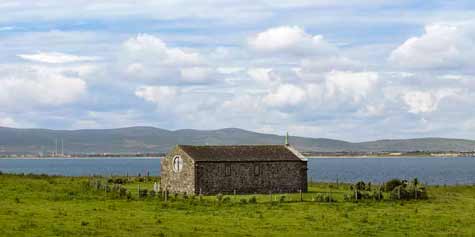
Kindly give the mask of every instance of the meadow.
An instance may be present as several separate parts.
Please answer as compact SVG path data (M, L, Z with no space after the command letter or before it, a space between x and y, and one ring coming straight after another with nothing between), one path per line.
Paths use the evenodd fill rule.
M370 200L348 201L343 197L351 192L348 184L309 183L309 193L299 194L250 195L194 196L170 195L166 202L162 198L155 196L139 197L138 188L151 190L158 177L128 177L125 186L129 191L128 197L119 197L101 189L90 188L92 183L99 179L108 182L106 178L48 176L44 175L19 175L1 174L0 179L0 236L205 236L351 236L475 236L475 186L428 186L429 199L425 200L397 201L388 199L389 193L384 193L385 198L380 201ZM332 202L318 200L322 196L332 196Z

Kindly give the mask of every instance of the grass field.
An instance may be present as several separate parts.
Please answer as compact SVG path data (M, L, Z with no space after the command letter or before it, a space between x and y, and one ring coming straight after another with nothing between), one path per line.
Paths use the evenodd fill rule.
M445 236L475 236L475 186L428 187L430 199L414 201L361 201L357 203L343 200L343 194L348 192L348 185L322 184L310 184L309 193L303 194L304 202L300 202L300 194L285 195L285 202L279 203L280 195L274 195L271 200L270 195L231 195L225 203L217 201L216 196L206 196L200 202L199 198L184 200L179 197L176 201L172 196L166 203L157 198L138 199L137 194L137 186L151 190L154 179L142 182L134 181L127 185L132 192L132 199L117 199L104 192L87 187L88 178L8 175L2 174L0 178L0 236L194 236L198 235L225 236L270 236ZM319 203L311 200L319 193L331 192L337 203ZM258 204L242 204L241 199L251 200L255 196Z

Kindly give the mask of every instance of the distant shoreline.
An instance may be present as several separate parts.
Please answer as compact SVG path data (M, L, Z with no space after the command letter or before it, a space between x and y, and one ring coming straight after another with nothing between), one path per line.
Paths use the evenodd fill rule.
M351 159L355 158L360 159L384 159L403 158L407 159L422 158L446 158L450 159L463 158L475 158L475 157L463 156L432 156L428 155L420 156L404 155L402 156L306 156L307 159L330 159L334 158Z
M336 156L329 155L325 156L305 156L306 159L386 159L401 158L408 159L421 158L425 158L429 159L434 158L454 159L461 158L475 158L475 157L471 156L442 156L420 155L404 155L398 156L364 155L353 155L355 156L348 155ZM85 156L84 157L78 156L73 157L0 157L0 160L53 160L57 159L66 160L73 160L77 159L86 160L105 159L103 160L112 159L135 159L139 160L144 159L159 159L165 157L163 156L110 156L101 156L97 157Z

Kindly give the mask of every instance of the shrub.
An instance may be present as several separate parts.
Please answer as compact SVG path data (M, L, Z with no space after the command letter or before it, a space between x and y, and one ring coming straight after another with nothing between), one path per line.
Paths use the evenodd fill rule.
M223 200L223 194L219 193L216 195L216 198L219 203L220 202Z
M119 197L126 197L128 192L126 188L124 187L120 187L119 190Z
M227 203L231 202L231 198L228 196L226 197L224 197L222 201L223 203Z
M390 180L384 184L384 191L388 192L392 192L395 188L403 184L401 180L397 179L392 179Z
M356 190L365 190L365 186L366 186L364 182L362 181L360 181L356 183L355 186Z
M149 194L150 197L155 197L156 196L156 192L153 190L151 190Z
M403 200L422 199L427 199L428 197L427 191L425 187L421 185L417 186L413 184L407 185L403 184L393 189L390 196L391 200Z
M390 198L393 200L406 200L410 199L410 192L402 185L396 187L391 191Z
M282 195L279 197L279 202L281 203L285 202L286 196Z
M257 198L254 196L249 199L249 203L254 204L258 203L257 202Z
M243 204L247 204L248 203L247 199L243 198L241 200L240 198L240 203Z
M147 197L148 193L148 190L146 189L141 189L139 192L139 196L140 198L144 198Z
M132 193L131 192L126 190L126 196L128 200L131 200L132 198Z
M380 190L374 190L372 194L373 199L379 201L384 199L383 192Z

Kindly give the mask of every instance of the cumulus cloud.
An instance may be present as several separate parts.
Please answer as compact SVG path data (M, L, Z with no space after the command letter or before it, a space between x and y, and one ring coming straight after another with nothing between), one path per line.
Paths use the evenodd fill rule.
M96 61L100 59L98 57L84 56L80 56L69 54L62 53L58 52L38 52L40 53L32 54L22 54L16 55L19 57L23 59L36 62L47 63L55 64L70 63L83 62L92 61Z
M127 78L135 79L158 80L169 84L194 83L208 83L216 80L219 74L216 68L207 66L206 61L202 55L196 51L184 48L172 47L168 46L161 38L146 34L140 34L137 36L129 39L122 44L122 53L120 56L120 63L119 68L124 68L124 72Z
M474 65L472 58L475 56L475 22L466 22L462 23L439 23L426 26L424 34L418 37L411 37L390 53L389 62L402 67L422 69L439 68L460 68L469 65Z
M298 86L287 84L281 85L273 91L263 98L264 103L271 106L276 107L281 107L294 106L299 104L305 101L306 97L306 91Z
M300 56L305 55L312 55L317 54L326 55L335 52L336 48L325 40L322 35L313 35L308 34L301 28L297 26L280 26L282 27L271 28L259 33L248 40L248 44L254 49L259 52L270 53L282 53Z
M24 67L18 66L1 67L4 75L0 79L0 105L5 109L20 109L24 107L49 106L57 106L67 104L78 100L86 91L86 82L80 78L66 76L56 71L45 67L31 66Z
M168 47L166 43L161 39L157 37L147 34L140 34L135 37L128 39L123 45L124 50L128 54L129 58L127 59L134 61L144 61L148 63L155 63L163 65L180 66L190 66L196 65L202 63L202 60L198 53L193 52L189 52L183 49L171 47Z
M403 92L402 97L403 101L408 107L408 112L416 114L433 112L436 111L441 100L447 97L454 95L459 91L451 89L440 89L442 90L430 91L411 91Z
M168 86L143 86L136 89L135 94L136 96L141 98L145 100L146 101L154 103L158 105L167 105L174 100L177 95L178 92L176 88Z
M358 72L336 71L332 71L326 75L326 80L325 84L326 92L329 97L343 96L347 96L351 98L353 102L358 102L365 97L373 90L375 86L378 81L378 73L374 72Z

